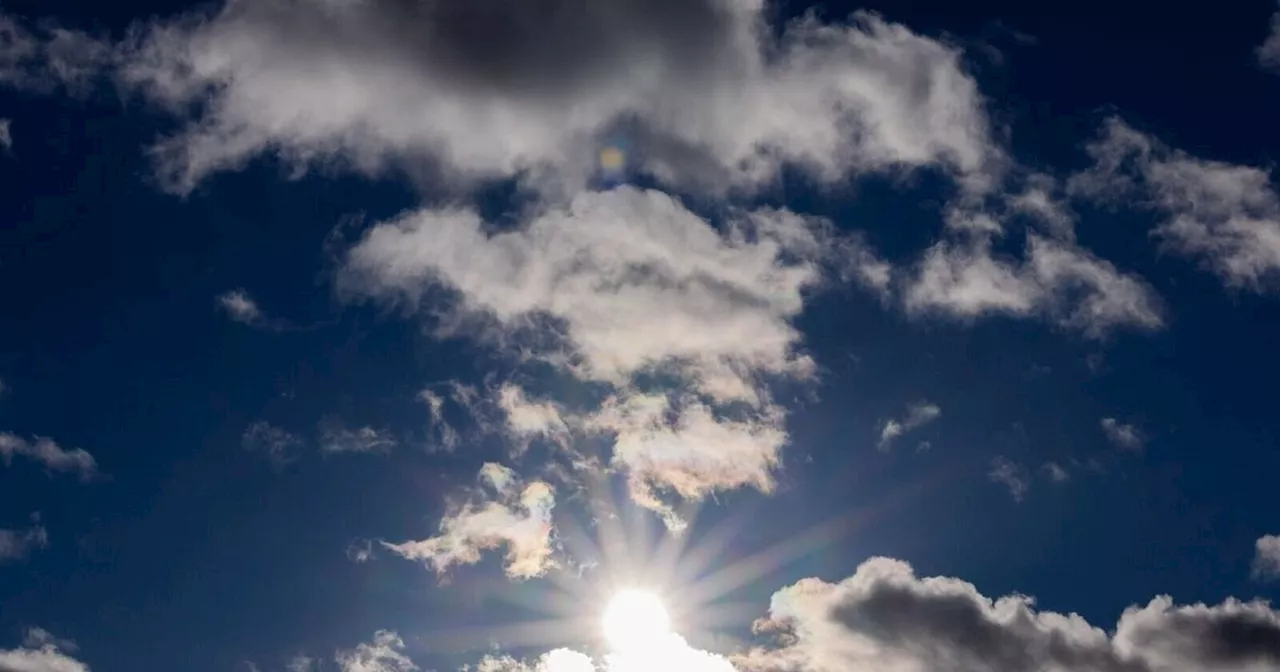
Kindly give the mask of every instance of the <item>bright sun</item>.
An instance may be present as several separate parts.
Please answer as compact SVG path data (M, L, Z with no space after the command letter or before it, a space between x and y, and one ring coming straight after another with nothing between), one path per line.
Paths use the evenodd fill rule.
M639 590L625 590L616 594L606 607L603 617L603 631L611 647L618 652L637 651L659 644L670 631L670 619L660 600L652 593Z

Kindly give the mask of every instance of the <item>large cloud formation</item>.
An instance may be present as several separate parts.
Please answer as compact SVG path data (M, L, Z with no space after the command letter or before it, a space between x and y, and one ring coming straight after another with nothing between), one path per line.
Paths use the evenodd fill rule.
M533 4L511 0L439 3L397 1L231 0L212 16L192 15L143 27L118 54L121 81L154 101L195 118L157 148L169 186L185 192L211 172L236 168L251 157L271 152L299 165L336 158L371 171L400 160L425 157L441 163L451 177L464 180L520 174L573 191L592 172L600 142L622 137L637 166L666 182L716 189L756 186L772 179L783 161L805 166L823 180L855 171L939 163L967 177L978 188L1002 160L991 144L976 84L961 68L959 50L868 14L849 26L827 25L812 19L797 20L776 35L768 25L762 0L623 0L585 4L563 0Z
M618 672L642 669L677 669L695 672L928 672L1175 672L1265 672L1280 669L1280 613L1264 602L1228 600L1217 605L1176 605L1167 595L1127 608L1109 633L1077 615L1038 610L1032 598L1018 594L987 598L973 584L951 577L917 577L908 563L888 558L873 558L863 563L853 575L835 584L809 577L773 594L768 617L755 623L756 634L774 641L726 657L693 648L674 632L666 643L657 642L646 651L609 654L595 661L569 650L558 650L529 663L502 656L489 656L477 668L485 672Z

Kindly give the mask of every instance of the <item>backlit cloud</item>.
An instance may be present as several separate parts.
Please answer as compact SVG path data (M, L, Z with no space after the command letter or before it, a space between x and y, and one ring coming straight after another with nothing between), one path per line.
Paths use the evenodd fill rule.
M506 572L511 578L526 579L541 575L554 565L553 553L552 512L555 503L553 487L539 480L523 485L509 468L494 464L485 466L480 473L481 482L488 488L459 506L452 506L441 521L438 535L424 540L395 544L383 542L382 546L404 558L423 562L441 575L457 564L476 564L484 551L506 547Z

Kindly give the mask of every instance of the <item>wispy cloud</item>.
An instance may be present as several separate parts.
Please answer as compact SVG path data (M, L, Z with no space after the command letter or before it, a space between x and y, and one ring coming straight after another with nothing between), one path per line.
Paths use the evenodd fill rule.
M12 149L11 120L10 119L0 118L0 150L9 151Z
M1007 487L1011 495L1016 502L1020 502L1024 500L1031 484L1025 467L1020 464L1014 462L1003 456L996 456L991 462L988 477L990 481L1001 484Z
M1107 439L1118 448L1130 451L1141 451L1145 444L1146 439L1142 432L1133 424L1124 423L1114 418L1108 417L1100 420L1100 426Z
M1251 574L1256 580L1265 581L1280 579L1280 535L1264 535L1257 540L1255 546L1255 553L1251 567Z
M1153 233L1165 251L1197 260L1205 268L1218 275L1227 286L1261 292L1271 290L1280 267L1280 201L1266 169L1198 158L1167 146L1114 117L1105 124L1101 137L1087 147L1095 162L1094 167L1071 178L1071 189L1077 194L1117 206L1150 208L1164 217Z
M74 472L83 480L89 480L98 475L98 467L96 461L91 454L80 448L65 450L50 438L36 437L32 440L27 440L11 433L0 432L0 456L6 465L11 464L14 457L19 456L38 462L52 472Z
M298 459L300 449L305 443L301 438L281 428L272 425L265 421L257 421L250 425L241 436L241 444L245 450L262 455L277 470L282 469Z
M920 401L908 405L905 415L898 419L888 419L882 426L877 447L882 451L887 451L894 440L910 431L923 426L939 418L941 414L940 406L927 401Z
M218 306L231 320L255 328L267 331L279 331L284 329L289 325L285 322L268 316L256 301L244 289L235 289L219 295L216 300Z
M1257 56L1261 66L1276 72L1280 74L1280 10L1271 17L1270 31L1266 39L1257 49Z
M398 444L388 431L367 426L351 429L334 420L327 420L320 423L319 430L319 441L322 452L330 454L351 453L387 453Z
M49 542L47 532L37 519L31 527L24 531L0 529L0 564L18 561L25 559L34 551L46 548Z
M1067 469L1056 462L1051 461L1042 465L1041 469L1052 482L1057 483L1065 483L1071 479L1071 474Z

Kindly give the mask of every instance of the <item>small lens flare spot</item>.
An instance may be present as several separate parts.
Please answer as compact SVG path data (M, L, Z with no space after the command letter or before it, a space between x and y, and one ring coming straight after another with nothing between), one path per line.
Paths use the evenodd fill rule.
M625 155L623 151L616 147L611 146L603 149L600 153L599 159L601 168L606 171L611 173L615 173L621 170L625 163Z

